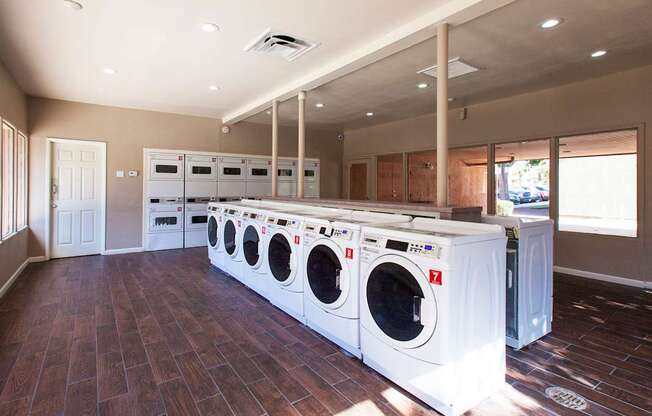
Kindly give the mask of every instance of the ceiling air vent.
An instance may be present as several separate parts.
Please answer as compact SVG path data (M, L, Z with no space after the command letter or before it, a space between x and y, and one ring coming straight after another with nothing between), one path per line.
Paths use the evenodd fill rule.
M454 78L478 71L479 69L468 64L459 59L461 58L457 57L452 59L448 61L448 78L450 79ZM424 74L432 77L437 78L437 65L429 67L416 72L419 74Z
M293 35L275 31L271 29L267 29L253 41L245 47L245 51L263 52L280 56L290 62L295 60L304 54L318 46L320 44L305 39L301 39Z

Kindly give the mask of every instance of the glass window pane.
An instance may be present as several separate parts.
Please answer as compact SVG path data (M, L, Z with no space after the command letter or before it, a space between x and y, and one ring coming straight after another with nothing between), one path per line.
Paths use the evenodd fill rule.
M621 131L564 137L559 139L559 231L566 231L635 237L637 234L637 130L625 130Z
M16 220L17 230L24 228L27 224L27 143L27 139L24 135L19 133L17 141L16 170Z
M2 125L2 145L1 147L2 157L2 222L1 233L3 238L12 233L14 229L14 177L13 173L14 157L14 142L15 132L13 128L4 122Z
M496 211L497 215L540 217L549 218L549 206L550 144L549 139L501 144L496 145L495 150Z
M450 149L448 162L449 180L448 186L449 202L450 206L481 206L483 209L483 213L487 213L487 154L488 150L487 146L479 146L470 148Z

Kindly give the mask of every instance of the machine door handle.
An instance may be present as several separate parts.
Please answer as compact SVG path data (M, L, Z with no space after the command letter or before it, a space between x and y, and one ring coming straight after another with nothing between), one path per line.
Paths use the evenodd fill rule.
M421 321L421 297L417 296L413 296L413 322L417 323Z
M507 272L508 288L512 288L513 284L513 274L512 270L508 269Z
M339 269L337 269L336 272L335 287L339 290L341 287L341 275L340 277L341 270Z

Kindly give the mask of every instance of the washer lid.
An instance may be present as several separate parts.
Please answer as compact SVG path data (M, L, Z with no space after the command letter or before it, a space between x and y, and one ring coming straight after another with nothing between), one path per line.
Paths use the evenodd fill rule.
M208 242L211 247L216 247L219 241L218 225L217 221L213 215L209 217L207 229Z
M429 285L427 276L413 263L404 257L393 255L380 256L373 262L365 276L362 285L362 294L363 298L361 308L366 308L365 313L371 317L369 324L371 330L380 338L394 347L406 349L419 347L427 342L432 336L436 328L438 315L436 301L432 290Z
M292 245L290 235L283 230L277 229L269 239L267 243L267 256L269 268L272 275L277 283L286 286L290 285L293 281L296 274L297 265L296 254Z
M351 281L349 268L341 249L330 239L322 238L312 243L305 262L306 272L306 278L311 293L315 299L325 308L334 309L340 307L346 300L349 294Z
M224 242L224 246L226 253L232 257L236 256L237 250L237 234L236 227L232 218L227 218L223 226Z
M255 225L250 224L246 226L246 227L242 237L242 241L243 253L246 261L249 266L253 267L257 266L261 262L260 247L261 243L260 238L260 233Z

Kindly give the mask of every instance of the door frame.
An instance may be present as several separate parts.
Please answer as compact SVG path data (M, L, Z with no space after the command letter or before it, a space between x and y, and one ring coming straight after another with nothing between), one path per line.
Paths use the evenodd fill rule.
M46 141L45 170L45 208L46 212L45 219L45 256L46 260L50 260L51 250L51 210L52 186L51 188L52 175L51 171L52 163L51 159L53 146L57 143L82 144L97 146L100 151L100 183L99 196L101 197L100 212L100 222L101 226L99 232L101 244L99 254L106 255L106 203L107 159L106 142L90 140L82 140L62 138L48 137Z
M375 200L375 179L373 179L375 176L375 157L366 157L364 158L359 158L346 160L343 164L344 172L343 178L344 180L343 197L346 199L350 199L350 169L353 164L367 164L367 185L366 183L368 200Z

